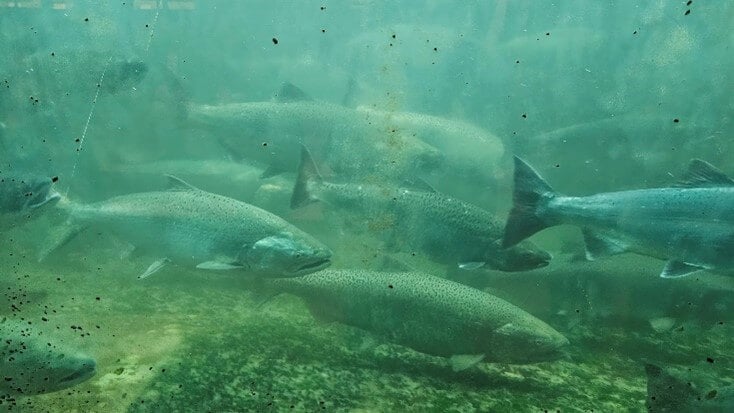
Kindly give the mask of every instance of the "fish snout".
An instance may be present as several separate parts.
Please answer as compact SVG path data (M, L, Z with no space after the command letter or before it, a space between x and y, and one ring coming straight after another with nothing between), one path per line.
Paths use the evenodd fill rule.
M548 266L552 259L552 255L546 251L542 250L531 245L524 245L520 244L506 249L502 252L498 263L496 264L496 268L502 271L510 272L527 271L538 269Z
M300 276L319 271L326 268L331 265L331 258L332 254L329 249L321 249L314 253L314 254L307 257L296 267L291 276Z
M568 360L570 357L568 350L571 342L564 336L556 332L555 333L547 336L539 337L534 340L534 344L525 361L531 363L561 360Z
M570 357L568 351L570 346L570 342L567 337L561 334L556 332L552 340L552 343L549 347L551 355L555 354L558 359L569 359Z
M83 382L92 377L96 374L96 362L94 359L87 357L77 359L76 367L73 372L61 378L59 382L65 387L71 386L75 384Z
M285 231L281 233L263 238L258 241L251 247L246 247L240 257L240 261L250 263L252 267L271 276L280 277L295 277L317 271L331 265L331 250L307 234L298 232L294 233Z
M494 344L500 358L512 363L534 363L557 360L564 357L570 344L569 340L562 334L540 320L535 319L525 323L508 323L495 331Z
M50 203L52 205L59 201L63 197L52 187L56 179L46 178L35 189L25 195L28 197L26 204L29 209L36 209Z

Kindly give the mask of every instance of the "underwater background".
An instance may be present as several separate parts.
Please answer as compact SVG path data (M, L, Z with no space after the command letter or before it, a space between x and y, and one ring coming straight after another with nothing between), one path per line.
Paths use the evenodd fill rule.
M0 319L38 330L37 337L95 359L95 375L58 391L29 394L0 386L0 409L35 412L294 411L544 412L685 411L656 406L649 389L646 362L675 370L697 389L697 399L719 400L734 383L733 336L734 282L730 275L705 271L678 279L661 279L662 260L631 253L586 262L581 231L571 226L554 227L532 237L532 247L553 257L534 268L459 258L475 241L446 233L466 208L449 217L430 215L436 204L408 204L403 213L365 199L339 206L309 198L306 207L294 206L294 188L304 173L303 145L311 154L320 174L309 183L333 182L384 188L429 186L444 199L475 205L498 240L513 199L513 154L527 160L559 192L581 196L606 192L669 186L682 176L690 159L701 158L732 175L734 3L693 1L464 1L268 1L138 0L124 1L0 0L0 182L11 182L17 174L50 177L62 199L31 214L0 211ZM168 173L204 191L247 203L283 219L330 249L329 270L426 273L507 301L569 339L564 357L523 364L488 360L456 372L443 355L417 349L392 337L319 317L305 298L264 287L272 278L215 265L165 265L157 251L136 247L103 226L62 234L69 221L65 204L102 205L120 195L165 192ZM146 221L145 241L154 245L174 236ZM402 327L438 331L443 323ZM192 234L186 245L202 241Z

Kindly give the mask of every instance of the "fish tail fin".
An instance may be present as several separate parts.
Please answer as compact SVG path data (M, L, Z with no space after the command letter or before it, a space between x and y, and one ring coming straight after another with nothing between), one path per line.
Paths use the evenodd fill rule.
M38 262L42 262L55 251L67 244L83 231L85 228L84 226L68 223L59 227L48 236L46 245L39 251L37 256Z
M42 262L55 251L67 244L87 228L86 226L76 223L72 216L75 204L70 201L65 196L57 204L57 208L61 212L54 217L54 221L59 223L55 225L51 231L47 234L44 245L37 254L37 258L38 262ZM64 221L57 221L59 219Z
M513 205L506 224L502 244L503 248L510 247L529 237L539 231L553 225L543 218L539 210L542 206L546 205L548 201L557 195L554 191L532 167L520 158L515 155L514 160L515 169L514 176L514 184Z
M246 288L250 294L250 298L254 301L254 307L256 311L260 311L272 301L276 297L282 294L268 279L261 277L253 277L248 284Z
M323 182L323 179L319 172L317 167L310 153L306 147L301 145L301 159L296 180L291 198L290 206L293 210L319 200L312 194L311 188L314 183L319 184Z

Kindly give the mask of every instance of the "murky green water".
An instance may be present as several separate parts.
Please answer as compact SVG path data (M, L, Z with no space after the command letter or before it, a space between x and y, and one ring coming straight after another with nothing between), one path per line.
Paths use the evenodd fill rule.
M632 252L586 261L581 230L571 225L547 228L513 250L501 249L505 222L513 203L513 155L522 156L558 192L575 196L668 186L685 177L689 160L702 158L731 176L733 42L729 27L734 11L728 3L672 2L596 4L572 1L541 5L531 2L255 2L180 0L109 2L0 0L0 310L2 339L0 408L12 411L138 412L197 411L503 411L647 411L694 411L704 403L720 403L710 411L727 411L734 368L730 355L734 282L729 267L692 263L709 269L671 280L658 277L673 252L654 258ZM727 258L731 209L725 178L702 174L724 192L679 220L685 229L706 226L711 251ZM328 286L317 270L389 271L389 285L371 286L369 279ZM645 362L672 369L691 390L648 390ZM400 284L406 270L448 279L453 283ZM541 351L545 327L568 340L559 353ZM286 294L271 280L285 276L304 277L300 294ZM92 359L69 373L47 371L76 356ZM483 356L483 360L457 372L451 356ZM168 189L167 173L197 188ZM707 221L695 220L715 203L720 210ZM517 311L497 311L496 297ZM315 166L306 162L301 147L308 149ZM517 344L499 352L501 339ZM619 222L634 219L634 207ZM518 363L518 355L536 359ZM677 232L667 245L673 251Z

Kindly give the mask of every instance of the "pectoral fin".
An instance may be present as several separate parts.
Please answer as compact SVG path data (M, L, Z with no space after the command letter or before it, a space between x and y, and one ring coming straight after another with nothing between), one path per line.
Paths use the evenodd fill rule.
M611 236L595 232L589 229L583 229L582 231L586 248L586 258L591 261L605 256L614 255L626 252L629 249L626 243Z
M243 268L243 266L216 261L208 261L200 263L195 267L199 269L212 270L231 270L236 269Z
M144 279L152 275L160 270L167 264L171 262L169 258L162 258L153 262L142 274L138 276L138 279Z
M665 278L678 278L687 276L691 274L705 269L705 268L680 261L676 260L669 260L666 264L663 270L660 275L660 277Z
M269 178L280 175L288 170L281 162L273 161L268 166L261 174L259 178L264 179Z
M474 270L478 269L482 267L487 263L483 262L463 262L465 263L460 263L459 262L458 267L463 270Z
M485 358L485 354L478 354L474 355L455 355L451 356L450 361L451 366L453 371L457 372L465 370L474 366L480 362Z

